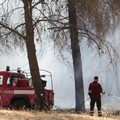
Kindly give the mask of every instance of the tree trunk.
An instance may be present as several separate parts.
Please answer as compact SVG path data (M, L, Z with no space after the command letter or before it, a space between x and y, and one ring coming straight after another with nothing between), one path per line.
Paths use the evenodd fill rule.
M78 112L85 112L84 94L83 76L82 70L82 66L81 55L79 43L78 36L77 22L76 18L77 20L76 15L76 9L74 0L68 0L69 16L70 31L71 45L72 52L73 64L74 71L75 85L75 98L76 102L75 111Z
M42 81L40 77L39 69L36 55L36 51L34 41L34 31L32 19L32 14L31 1L33 0L22 0L24 4L25 17L26 33L26 43L27 51L28 59L29 63L30 71L32 78L33 83L35 90L36 95L38 99L37 98L38 106L36 106L42 109L44 104L43 102L44 100L43 101L43 96L44 90L42 85Z

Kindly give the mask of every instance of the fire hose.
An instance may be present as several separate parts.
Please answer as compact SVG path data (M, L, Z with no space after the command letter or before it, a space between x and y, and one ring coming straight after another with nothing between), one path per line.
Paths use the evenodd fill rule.
M113 94L105 92L105 95L106 93L108 97L111 96L119 100L120 100L120 97L116 96Z

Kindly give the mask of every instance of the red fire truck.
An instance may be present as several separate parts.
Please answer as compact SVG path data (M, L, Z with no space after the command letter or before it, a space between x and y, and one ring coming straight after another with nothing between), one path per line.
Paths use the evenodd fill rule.
M0 71L0 106L5 107L11 107L15 109L18 108L23 108L21 107L28 108L33 108L36 104L36 98L35 91L30 78L25 74L27 72L22 72L18 69L17 71L10 71L9 67L7 67L6 71ZM47 81L45 80L43 80L43 84L45 88L44 90L46 99L49 106L52 107L54 103L54 92L52 88L51 89L47 89L46 86ZM41 70L50 74L48 75L41 75L41 77L45 77L48 76L52 77L50 72L46 70Z

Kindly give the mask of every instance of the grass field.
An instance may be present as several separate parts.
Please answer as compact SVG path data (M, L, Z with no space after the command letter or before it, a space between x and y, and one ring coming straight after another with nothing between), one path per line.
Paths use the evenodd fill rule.
M87 113L78 114L71 112L73 113L69 112L67 112L61 111L63 112L54 111L46 112L42 111L44 112L34 111L22 111L6 110L0 109L0 120L120 120L120 115L114 114L116 115L114 115L110 113L109 114L103 113L103 116L101 117L97 117L97 116L96 112L94 116L89 116L89 114Z

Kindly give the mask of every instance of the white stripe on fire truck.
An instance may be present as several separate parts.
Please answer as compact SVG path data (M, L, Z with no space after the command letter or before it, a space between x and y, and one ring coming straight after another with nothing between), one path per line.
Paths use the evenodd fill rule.
M34 94L36 92L33 90L14 90L14 94Z

